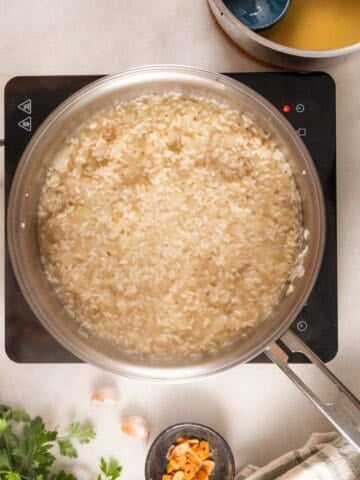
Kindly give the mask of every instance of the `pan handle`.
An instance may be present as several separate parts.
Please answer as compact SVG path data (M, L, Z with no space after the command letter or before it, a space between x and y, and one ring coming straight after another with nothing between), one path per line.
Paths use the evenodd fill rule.
M334 399L329 402L321 400L317 394L288 366L288 356L285 350L277 342L272 344L264 351L271 361L278 365L281 369L289 378L327 418L344 437L360 452L360 402L337 378L325 365L315 353L296 335L289 329L280 339L284 346L292 352L298 352L304 354L319 370L333 386L335 392Z

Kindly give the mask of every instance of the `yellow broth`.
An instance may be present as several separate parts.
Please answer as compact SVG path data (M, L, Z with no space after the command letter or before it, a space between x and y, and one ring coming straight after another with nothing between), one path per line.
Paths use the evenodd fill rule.
M262 33L264 37L277 43L298 49L313 50L323 50L341 48L356 43L360 41L360 0L293 0L286 14L278 24Z

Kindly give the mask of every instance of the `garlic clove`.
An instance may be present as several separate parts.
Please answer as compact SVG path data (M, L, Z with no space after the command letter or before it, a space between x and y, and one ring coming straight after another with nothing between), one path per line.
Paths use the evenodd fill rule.
M122 432L127 435L139 440L147 440L149 436L150 430L148 422L143 418L139 416L129 416L122 421L120 427Z
M118 404L120 400L118 392L116 388L108 386L101 388L94 393L91 398L91 401L95 403L111 404L112 405Z

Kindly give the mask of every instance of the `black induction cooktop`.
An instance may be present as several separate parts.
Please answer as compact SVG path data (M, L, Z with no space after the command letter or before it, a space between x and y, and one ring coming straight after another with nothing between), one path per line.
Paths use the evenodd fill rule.
M314 350L323 361L330 361L337 353L337 244L336 221L336 138L335 83L329 75L319 72L313 73L236 73L226 74L246 84L264 96L286 116L309 149L318 171L323 188L326 205L327 239L323 264L316 284L308 302L292 326L293 330ZM77 90L100 76L62 76L26 76L12 78L7 84L5 90L5 161L6 195L7 200L14 173L22 153L33 134L45 118L64 100ZM76 362L80 361L55 341L40 324L28 306L21 293L14 275L8 255L6 252L5 292L5 348L8 356L14 361L23 363L66 362ZM304 362L306 358L299 354L293 354L289 360L293 362ZM266 362L267 358L262 354L252 362Z

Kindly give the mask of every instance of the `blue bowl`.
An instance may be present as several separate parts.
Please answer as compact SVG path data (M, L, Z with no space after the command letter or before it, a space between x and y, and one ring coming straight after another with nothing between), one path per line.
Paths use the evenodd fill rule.
M252 30L257 31L266 29L276 24L283 16L286 12L292 0L223 0L224 4L231 12L235 17Z

